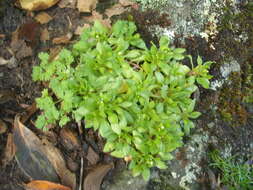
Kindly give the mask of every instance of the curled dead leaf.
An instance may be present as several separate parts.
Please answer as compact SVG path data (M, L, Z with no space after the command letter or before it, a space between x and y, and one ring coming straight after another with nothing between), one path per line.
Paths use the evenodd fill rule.
M83 189L88 190L100 190L100 186L104 177L109 171L109 170L113 168L113 164L112 163L110 164L103 164L95 166L88 174L84 180Z
M126 8L124 7L120 4L115 4L115 5L108 9L106 9L105 13L109 18L115 15L119 15L123 13L125 10L126 12Z
M2 161L2 166L4 167L14 158L16 150L16 148L13 141L13 136L10 132L10 134L8 134L7 141L4 152L2 158L3 156Z
M71 33L69 33L63 36L57 37L53 39L53 44L65 44L69 43L71 38L72 38L73 34Z
M71 190L70 188L59 184L54 183L47 181L39 180L36 180L32 181L25 186L26 190Z
M0 118L0 134L2 134L6 132L7 131L7 127L6 123L2 120Z
M39 14L35 16L35 20L39 22L41 24L45 24L52 20L53 19L50 15L45 12L43 12L39 13Z
M95 152L91 146L89 146L87 156L86 157L89 162L90 165L94 165L98 163L97 162L99 161L99 155Z
M81 149L81 145L79 139L77 138L77 134L72 130L68 128L64 127L66 128L61 129L60 134L61 139L61 143L67 150L71 151Z
M56 4L59 0L19 0L19 1L21 8L25 9L26 10L33 11L44 10L50 7L51 7Z
M20 121L20 116L16 115L14 122L14 128L13 133L14 143L16 147L16 155L15 155L17 162L19 166L24 172L26 175L32 179L39 180L48 180L59 183L60 181L56 172L53 166L47 157L45 153L45 151L43 145L38 137L29 129L24 126Z
M77 7L79 11L80 12L89 13L96 8L96 5L98 1L96 0L77 0Z

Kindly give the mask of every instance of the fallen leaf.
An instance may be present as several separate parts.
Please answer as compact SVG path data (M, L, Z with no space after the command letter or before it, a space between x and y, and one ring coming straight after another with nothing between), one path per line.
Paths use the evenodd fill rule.
M119 3L123 6L132 6L136 4L135 2L128 0L119 0Z
M50 48L49 62L50 61L52 61L58 57L58 55L60 52L62 48L61 46L55 46L57 47Z
M47 181L39 180L36 180L32 181L25 186L26 190L71 190L70 188L59 184L54 183Z
M5 149L2 158L3 156L2 161L2 166L4 167L14 158L16 150L16 148L13 141L13 134L9 133L7 139L7 141Z
M77 7L79 11L80 12L89 13L96 8L96 5L98 1L96 0L77 0Z
M92 15L87 17L85 17L88 22L95 22L93 21L97 20L105 26L109 28L111 27L111 20L109 18L105 19L103 19L103 16L99 13L95 11L92 11Z
M76 187L76 179L75 174L74 174L67 169L65 161L60 151L49 142L47 141L43 141L45 153L50 162L53 166L61 180L62 184L70 187L73 189L77 188Z
M68 151L79 150L81 149L81 145L79 139L77 138L77 134L72 130L68 128L64 127L66 128L62 128L60 132L61 143Z
M0 65L5 65L9 63L9 60L4 59L3 57L0 57Z
M41 24L45 24L52 20L53 19L50 15L45 12L43 12L39 13L39 14L35 16L35 20L39 22Z
M90 25L85 23L84 25L80 26L77 27L74 33L76 35L81 35L84 29L91 27L90 26Z
M59 0L19 0L19 1L21 8L25 9L26 10L33 11L44 10L50 7L51 7L56 4Z
M87 156L86 157L89 162L90 165L94 165L98 163L97 162L99 161L99 155L95 152L91 146L89 146Z
M27 107L25 113L26 111L26 114L22 114L24 115L21 117L21 122L24 123L37 111L36 103L34 102L33 104Z
M69 43L71 38L72 38L73 34L71 33L69 33L63 36L57 37L53 39L53 44L65 44Z
M0 38L5 38L5 34L0 34Z
M39 43L40 31L40 24L36 22L32 21L28 21L20 26L19 27L16 32L15 34L15 31L12 38L12 42L14 40L24 40L27 44L27 45L32 47L32 48L37 46L38 41ZM17 36L17 37L15 36L16 34Z
M61 8L70 8L75 9L76 5L76 1L78 0L61 0L57 5Z
M126 7L125 9L121 4L115 4L115 5L108 9L106 9L105 13L109 18L115 15L119 15L126 11Z
M43 42L45 42L49 40L50 38L49 32L48 32L47 28L46 28L42 30L41 33L40 40Z
M7 130L7 126L5 122L0 119L0 134L2 134L6 132Z
M104 177L109 171L109 170L113 168L113 163L109 164L98 165L91 170L86 177L84 181L83 188L83 189L88 190L100 190L100 186Z
M38 137L29 129L24 126L20 121L20 116L17 115L15 118L14 123L13 138L14 136L14 143L16 147L16 159L19 166L24 172L26 175L32 179L39 180L46 180L55 182L59 183L60 181L56 172L53 166L50 162L45 153L43 145Z

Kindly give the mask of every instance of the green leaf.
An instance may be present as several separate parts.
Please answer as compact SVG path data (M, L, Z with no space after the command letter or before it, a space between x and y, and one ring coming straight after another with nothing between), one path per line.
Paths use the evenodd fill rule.
M155 162L156 166L160 169L167 169L167 165L162 161L160 159L156 159Z
M150 169L148 168L144 168L141 174L142 174L143 177L145 181L148 181L150 177Z
M118 150L119 151L115 151L111 152L111 155L118 158L124 158L124 153L122 151Z
M43 129L46 125L47 124L46 119L44 115L40 115L37 119L35 123L35 126L40 129Z
M207 89L209 88L209 84L210 84L209 80L206 78L198 77L196 80L198 83L199 84L203 87Z
M163 35L160 39L159 43L160 49L165 50L163 49L167 49L169 44L169 40L168 37L164 36Z
M193 119L199 118L198 117L202 114L200 112L193 112L188 116Z
M113 151L115 147L115 143L111 142L106 142L106 143L103 149L103 152L109 152Z
M59 124L61 127L65 125L66 124L68 124L66 123L70 121L70 118L65 115L60 119Z
M159 72L155 72L155 75L158 82L163 83L164 79L164 76Z

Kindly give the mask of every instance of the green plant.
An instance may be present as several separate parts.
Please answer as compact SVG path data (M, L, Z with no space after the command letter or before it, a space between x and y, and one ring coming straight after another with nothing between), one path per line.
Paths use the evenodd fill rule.
M213 163L211 163L211 166L220 170L222 175L221 180L222 184L226 186L227 186L229 190L249 190L253 188L253 182L252 178L253 174L253 169L251 165L246 163L244 164L240 164L236 163L236 158L235 156L226 158L223 158L218 151L214 151L210 153L211 160L212 158Z
M75 44L71 50L63 49L55 60L49 61L48 53L40 53L39 57L41 61L40 65L34 67L32 76L34 81L48 81L48 89L44 89L41 97L36 100L39 108L43 110L43 114L38 117L35 125L39 128L44 128L47 124L58 122L61 127L72 119L76 121L85 120L85 128L92 128L98 131L100 135L107 140L103 150L118 158L127 158L131 160L129 166L134 176L141 175L146 179L150 178L150 167L166 168L165 160L172 159L171 152L182 145L182 137L184 133L189 134L190 128L194 128L194 123L189 119L198 117L200 113L194 111L195 100L191 99L191 94L197 90L196 81L204 87L208 89L210 76L207 71L212 62L203 63L199 56L197 60L197 66L191 69L187 66L180 63L184 56L185 49L179 48L168 48L169 41L165 36L160 39L159 48L154 45L148 50L144 42L136 32L136 27L134 23L125 21L117 21L109 30L98 22L95 22L94 26L85 30L81 36L81 40Z

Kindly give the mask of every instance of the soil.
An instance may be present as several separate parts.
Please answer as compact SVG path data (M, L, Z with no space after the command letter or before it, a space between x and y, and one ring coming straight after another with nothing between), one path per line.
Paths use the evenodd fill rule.
M14 6L15 0L1 0L3 6L0 10L0 58L7 60L15 58L13 62L0 66L0 119L7 125L7 129L4 133L0 133L0 160L4 158L5 147L7 140L8 134L12 133L15 115L23 113L34 103L36 97L40 96L43 85L33 82L31 77L32 67L39 63L37 56L40 51L48 51L53 48L60 47L64 45L53 44L51 40L41 42L39 34L46 28L50 35L50 39L64 35L73 31L79 25L85 23L85 14L78 13L78 10L69 8L61 8L54 6L45 11L54 18L52 21L46 24L38 24L34 19L34 14L20 9ZM199 121L205 130L210 130L211 133L218 138L221 144L228 143L233 145L232 152L237 154L248 155L252 153L250 149L245 149L245 145L249 145L253 138L253 132L252 127L253 123L252 112L242 103L242 99L245 95L244 89L248 84L241 79L240 88L232 88L229 86L222 91L216 92L209 90L200 89L201 97L196 109L203 113ZM233 31L226 28L222 28L220 34L211 42L216 44L216 50L212 49L209 44L201 39L196 38L186 39L186 43L187 53L195 57L199 55L206 60L211 60L219 63L223 61L222 55L225 44L230 41L232 45ZM23 184L29 181L17 164L16 160L14 158L11 162L0 164L0 190L21 190L25 188ZM89 129L86 136L79 137L85 153L90 145L99 156L99 161L106 163L113 161L117 165L116 169L119 170L125 166L123 162L102 153L103 142L96 133ZM157 42L146 29L151 22L165 27L170 25L170 21L166 19L166 15L162 15L156 20L150 17L154 12L150 12L141 13L135 10L130 12L137 24L139 32L148 43L151 39ZM237 44L237 50L225 49L230 55L238 58L238 62L243 65L242 69L247 70L246 64L252 64L253 58L249 51L244 52L237 55L237 51L242 52L241 48L248 49L252 51L253 43L252 38L245 44ZM79 159L82 153L71 153L64 147L60 141L60 130L56 129L52 130L56 135L55 142L56 146L68 157L78 160L73 163L73 167L81 165ZM24 42L25 46L28 50L18 57L12 50L16 48L11 44L13 41L13 33L19 29L19 34L18 39ZM37 111L24 124L37 134L41 133L33 127ZM214 66L210 72L214 76L213 80L219 78L218 66ZM228 122L220 113L227 111L231 117ZM215 120L217 125L211 129L206 126L206 124ZM217 113L211 114L212 110L210 104L218 105ZM72 128L77 135L80 135L76 124L72 124ZM230 102L226 103L226 98L230 95ZM115 171L113 169L109 174L109 179ZM242 70L240 78L244 77L244 70ZM109 5L102 4L101 10ZM182 47L177 41L174 45ZM230 126L235 122L237 126ZM238 97L234 92L239 92ZM74 172L79 176L79 171ZM78 37L74 36L73 41ZM251 26L253 26L252 19L251 20ZM150 18L150 22L146 21Z

